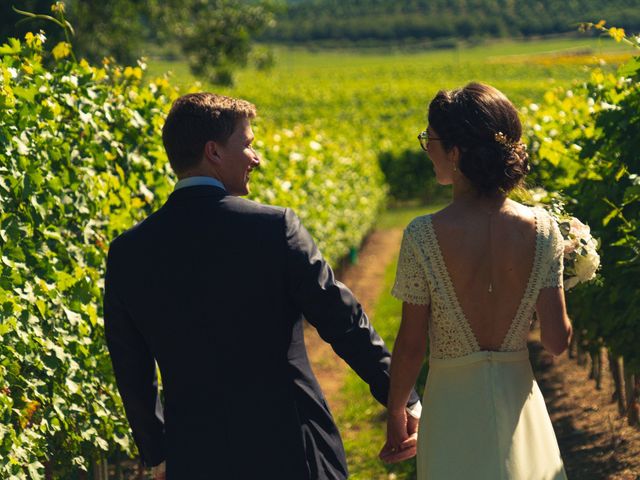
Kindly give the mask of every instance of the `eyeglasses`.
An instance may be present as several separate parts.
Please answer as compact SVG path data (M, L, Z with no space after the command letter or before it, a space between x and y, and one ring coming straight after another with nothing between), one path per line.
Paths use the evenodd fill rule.
M429 137L428 134L427 129L419 134L417 138L418 138L421 148L425 151L427 151L428 143L431 141L436 141L440 140L440 138L434 137Z

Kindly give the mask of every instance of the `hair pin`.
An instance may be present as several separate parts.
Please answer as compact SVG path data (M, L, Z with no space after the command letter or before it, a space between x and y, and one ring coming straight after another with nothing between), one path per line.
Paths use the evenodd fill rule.
M505 146L512 146L514 142L510 142L506 135L502 132L498 131L500 132L495 133L494 137L495 141Z

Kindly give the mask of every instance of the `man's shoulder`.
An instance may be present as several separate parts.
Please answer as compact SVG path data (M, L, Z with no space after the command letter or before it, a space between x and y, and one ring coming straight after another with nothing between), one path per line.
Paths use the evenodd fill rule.
M246 228L259 230L264 234L270 231L278 231L284 228L287 221L286 217L292 215L291 210L286 207L264 204L248 199L228 195L219 201L219 206L229 215L228 220L234 219L230 224L242 225ZM110 253L121 251L140 250L135 246L143 246L150 237L157 237L158 230L166 229L167 215L171 215L171 208L166 204L135 225L121 233L112 240L110 246Z
M271 217L275 219L282 219L287 209L288 208L284 207L260 203L256 201L234 196L226 196L221 202L224 208L239 214L250 215L255 215L265 217Z

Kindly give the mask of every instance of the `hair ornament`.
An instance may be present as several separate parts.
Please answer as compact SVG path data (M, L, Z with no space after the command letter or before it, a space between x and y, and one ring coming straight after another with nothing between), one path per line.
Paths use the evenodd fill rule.
M514 143L510 141L507 137L503 132L499 131L500 132L495 133L494 137L495 141L505 146L509 146L510 147L514 145Z
M496 142L512 150L526 150L526 144L521 142L511 141L503 132L499 131L500 132L495 133L494 138Z

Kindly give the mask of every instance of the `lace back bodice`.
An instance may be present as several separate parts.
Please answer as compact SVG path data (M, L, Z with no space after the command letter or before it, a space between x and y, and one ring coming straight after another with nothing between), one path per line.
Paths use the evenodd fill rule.
M449 276L433 225L431 214L414 219L405 231L400 254L396 279L392 294L404 302L422 305L430 304L431 317L429 324L430 351L433 358L454 358L470 354L481 350L471 327L457 299L453 284ZM527 336L539 291L543 287L562 287L562 266L563 242L557 224L546 211L540 208L534 208L536 227L535 251L532 268L524 294L499 351L517 351L526 349Z

